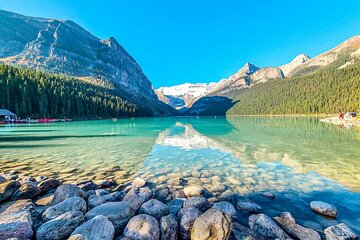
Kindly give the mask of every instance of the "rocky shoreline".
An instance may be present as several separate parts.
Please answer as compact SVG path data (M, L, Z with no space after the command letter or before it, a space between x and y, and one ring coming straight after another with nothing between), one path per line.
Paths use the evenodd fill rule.
M312 239L358 239L357 233L344 223L335 221L340 211L334 205L320 201L305 202L303 212L310 211L315 213L321 218L334 220L334 225L325 227L314 224L300 225L290 212L276 212L273 217L268 215L272 209L264 209L260 202L266 201L270 207L272 202L280 200L275 192L258 192L262 199L258 202L253 201L245 196L240 196L229 193L215 199L202 187L198 185L190 185L183 188L182 193L170 199L161 197L161 191L154 183L138 177L131 181L120 184L110 180L84 181L72 184L64 184L59 180L42 176L33 177L13 171L0 174L0 240L6 239L71 240L150 240L193 239L197 240L208 239L232 239L237 240L248 239Z

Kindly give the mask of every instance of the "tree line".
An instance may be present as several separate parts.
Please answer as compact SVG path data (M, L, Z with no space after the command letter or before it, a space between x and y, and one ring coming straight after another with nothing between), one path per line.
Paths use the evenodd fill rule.
M47 73L30 69L26 69L0 64L0 108L5 108L15 113L19 116L24 117L41 118L46 117L61 118L65 117L72 118L116 117L131 117L144 114L138 106L123 98L120 92L115 88L100 86L74 78L70 77Z
M255 114L303 114L326 113L336 113L352 111L360 111L360 65L354 65L343 69L330 68L322 70L303 76L282 79L272 80L265 83L259 84L247 90L236 96L234 100L238 102L226 113L230 115Z

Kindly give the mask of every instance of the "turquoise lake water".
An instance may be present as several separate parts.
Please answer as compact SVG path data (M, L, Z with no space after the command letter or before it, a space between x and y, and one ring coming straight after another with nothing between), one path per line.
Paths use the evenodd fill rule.
M241 195L248 195L257 200L255 192L269 190L279 193L279 199L287 200L285 204L265 203L278 211L291 210L298 213L297 219L305 225L311 226L318 225L325 226L338 222L344 222L359 232L360 226L360 131L357 127L349 129L319 122L317 118L303 117L229 117L175 118L156 118L122 119L115 122L109 120L11 126L0 127L0 171L16 170L35 176L42 175L62 178L66 183L89 179L111 179L121 183L140 175L160 187L169 188L169 200L180 189L193 184L202 185L211 192L212 185L216 182L221 182L226 186L226 190ZM316 199L324 200L337 206L341 210L338 220L324 219L315 215L303 216L304 212L298 203L291 203L293 194L305 201ZM119 166L121 170L114 172L108 170L115 166ZM222 194L213 192L214 197L218 197ZM269 216L276 213L269 211Z

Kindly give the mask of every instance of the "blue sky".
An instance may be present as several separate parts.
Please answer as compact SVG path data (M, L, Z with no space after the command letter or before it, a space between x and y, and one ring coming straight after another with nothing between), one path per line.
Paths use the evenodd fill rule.
M226 1L200 0L156 0L152 1L144 0L110 0L104 1L86 0L0 0L0 9L12 11L27 15L73 20L95 35L103 39L113 36L123 45L138 62L155 87L166 86L188 82L192 83L217 81L235 72L247 62L251 62L261 67L281 65L290 61L299 53L305 53L312 57L337 45L351 36L360 34L360 0L339 0L302 0L252 1L230 0Z

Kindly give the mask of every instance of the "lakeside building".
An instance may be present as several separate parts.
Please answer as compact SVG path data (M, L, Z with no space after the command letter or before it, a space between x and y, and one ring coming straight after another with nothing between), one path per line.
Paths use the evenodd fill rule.
M6 109L0 109L0 121L2 122L9 123L14 122L18 119L17 118L16 114L15 114L10 111Z

